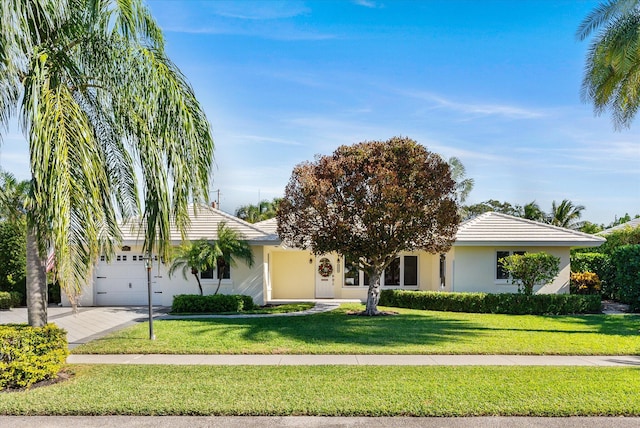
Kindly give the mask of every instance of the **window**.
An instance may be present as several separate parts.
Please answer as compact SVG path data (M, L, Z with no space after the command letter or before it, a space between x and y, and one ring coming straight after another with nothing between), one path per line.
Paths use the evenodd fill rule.
M439 269L440 287L445 289L446 285L446 255L444 254L440 254L439 263Z
M381 285L389 287L418 287L418 256L410 255L402 255L394 260L383 272L381 278ZM367 273L358 269L357 262L349 257L345 257L344 272L344 287L361 286L369 286L369 277Z
M507 281L510 277L509 273L504 269L500 259L507 257L513 254L521 255L525 254L525 251L496 251L496 280L500 280Z
M200 272L200 278L203 279L213 279L214 277L214 269L212 268L210 268L206 270Z
M200 272L200 278L203 279L218 279L217 271L218 270L214 268L210 268L208 269ZM230 279L230 268L229 266L225 266L222 271L222 279Z

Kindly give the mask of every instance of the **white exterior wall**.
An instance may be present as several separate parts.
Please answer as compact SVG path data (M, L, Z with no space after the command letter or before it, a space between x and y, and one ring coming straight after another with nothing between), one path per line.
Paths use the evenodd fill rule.
M539 285L533 288L535 293L548 294L555 293L560 294L569 293L570 261L569 247L504 247L500 246L492 247L458 246L455 250L455 258L453 274L453 291L460 292L516 293L518 287L510 282L496 280L496 251L516 251L539 252L543 251L560 258L560 272L552 283L545 285Z
M131 251L118 251L110 264L99 262L94 270L93 282L84 288L79 300L79 306L112 305L146 305L148 301L148 289L147 272L144 261L137 260L141 256L142 247L131 245ZM238 262L237 266L231 268L231 279L223 279L220 287L219 294L245 294L251 296L256 304L264 305L263 284L263 248L252 246L254 257L254 265L250 269L244 262ZM185 279L180 269L170 278L168 274L169 266L154 260L152 265L151 276L153 296L153 304L161 306L171 306L175 295L182 294L200 294L195 277L187 270ZM218 279L201 279L203 291L205 295L214 293L218 284ZM63 306L70 306L68 299L63 294L62 301ZM128 256L126 262L122 260L124 255ZM131 260L135 254L137 261ZM117 255L121 257L121 261L117 261Z

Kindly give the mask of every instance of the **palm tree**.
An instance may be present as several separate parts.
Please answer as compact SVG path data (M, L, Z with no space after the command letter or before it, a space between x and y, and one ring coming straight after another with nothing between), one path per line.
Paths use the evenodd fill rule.
M466 169L460 160L456 157L451 157L448 161L451 173L451 178L456 182L455 190L457 206L461 206L465 201L472 190L474 186L474 180L471 178L466 178Z
M535 221L543 222L546 221L546 215L541 209L535 200L523 206L523 218Z
M552 209L550 214L549 223L556 226L572 229L579 229L583 223L578 221L585 207L581 205L575 205L569 200L565 199L558 205L555 200L552 203Z
M187 280L187 272L189 269L196 279L199 289L201 295L203 295L203 290L200 279L199 273L211 269L216 265L218 258L222 256L221 252L217 246L203 239L195 242L183 245L179 247L168 272L170 277L174 274L176 270L181 269L183 277Z
M29 180L18 181L13 174L5 171L0 171L0 218L14 224L24 224L26 219L26 203L29 193Z
M640 14L640 0L609 0L596 7L581 23L576 34L580 40L585 40L599 29L592 42L586 60L585 72L582 85L582 96L585 101L593 103L596 114L602 114L607 108L611 110L615 128L629 127L640 105Z
M213 142L209 123L186 79L166 55L161 31L141 0L5 0L0 3L0 129L7 129L10 120L17 116L29 145L31 178L30 194L26 205L27 225L27 292L30 325L38 326L46 324L46 284L43 260L50 245L55 249L56 278L68 296L75 296L83 284L89 283L92 265L101 253L110 258L120 240L118 218L129 219L142 213L145 251L169 258L171 221L183 232L188 224L188 203L207 200L209 175L213 159ZM141 213L135 170L136 163L142 173L144 209Z
M251 248L246 240L243 240L241 234L228 227L225 222L219 222L217 232L217 238L214 245L218 250L219 255L216 264L218 280L218 284L214 294L217 294L221 285L225 270L236 265L236 259L242 260L251 268L255 262Z
M257 205L250 204L239 207L235 213L237 217L250 223L255 223L275 217L277 210L282 198L275 198L271 201L262 201Z

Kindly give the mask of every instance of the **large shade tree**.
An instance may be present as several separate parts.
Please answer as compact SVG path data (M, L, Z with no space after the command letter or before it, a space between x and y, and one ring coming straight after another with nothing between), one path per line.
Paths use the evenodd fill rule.
M278 233L285 243L301 248L308 248L316 254L336 252L352 260L357 260L359 268L367 273L370 279L365 314L376 315L380 292L381 274L401 252L423 250L433 253L446 252L452 245L459 222L456 201L456 183L451 177L450 168L446 161L411 139L395 137L387 141L365 142L350 146L340 146L331 156L320 156L315 161L299 164L294 169L278 211Z
M30 196L27 205L27 290L30 325L46 324L46 284L43 259L50 247L54 249L56 278L69 297L75 296L82 285L90 282L92 265L101 252L109 258L120 239L117 217L129 218L140 215L144 232L144 252L156 252L168 260L170 246L169 231L172 220L183 232L188 224L188 202L206 200L213 150L210 126L187 80L166 55L161 31L141 0L5 0L0 3L0 129L7 129L12 118L17 118L28 141L31 178ZM136 163L141 171L143 210L141 206L135 172Z
M581 41L593 37L587 57L582 87L583 100L593 103L597 115L609 109L612 114L614 124L617 128L628 127L637 113L640 103L640 0L609 0L599 4L582 22L577 31L577 36Z

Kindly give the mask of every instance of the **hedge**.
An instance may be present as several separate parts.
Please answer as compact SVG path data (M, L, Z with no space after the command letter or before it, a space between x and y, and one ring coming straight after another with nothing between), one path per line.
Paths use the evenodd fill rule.
M20 306L22 299L22 294L16 291L6 292L0 291L0 310L6 310L11 308Z
M616 249L611 256L611 261L615 268L616 275L615 279L619 300L630 305L630 309L634 312L640 311L640 245L626 245Z
M239 312L255 309L255 305L252 298L246 295L208 295L204 296L183 294L174 296L172 307L172 313L212 313Z
M571 272L575 273L586 272L591 272L597 274L601 282L601 292L604 299L618 299L618 288L615 282L615 270L608 254L592 252L586 253L576 253L571 255Z
M543 294L530 295L507 293L498 294L425 291L383 290L379 302L380 306L387 306L426 310L478 313L521 314L533 314L537 315L550 314L601 313L601 297L597 295Z
M25 324L10 324L8 325L0 325L0 389L11 388L28 387L37 382L55 377L65 362L68 355L68 346L66 336L66 331L53 324L49 324L43 327L31 327Z

